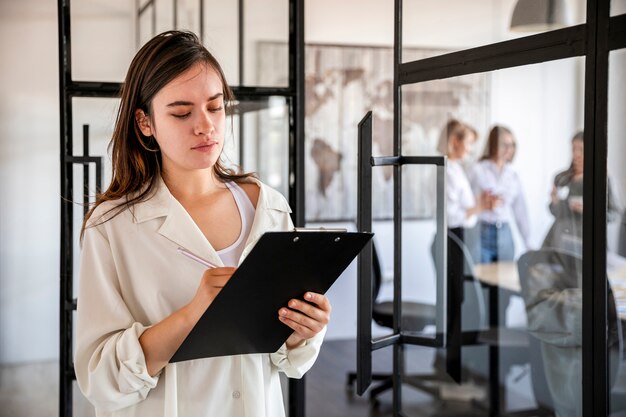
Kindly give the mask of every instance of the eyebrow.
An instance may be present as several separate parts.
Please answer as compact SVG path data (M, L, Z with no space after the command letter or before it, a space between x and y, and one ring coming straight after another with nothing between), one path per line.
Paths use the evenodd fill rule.
M194 103L189 101L185 101L179 100L168 104L167 105L166 107L188 106L190 106L194 105ZM218 98L224 94L222 93L218 93L208 98L208 102L212 101Z

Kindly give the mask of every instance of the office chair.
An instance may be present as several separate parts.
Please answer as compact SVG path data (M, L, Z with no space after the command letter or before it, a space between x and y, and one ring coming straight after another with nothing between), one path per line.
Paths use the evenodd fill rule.
M626 257L626 209L623 213L619 226L618 241L617 254L623 257Z
M462 257L463 288L461 297L462 301L462 318L463 346L477 345L494 346L501 348L511 348L519 353L520 349L524 354L515 356L516 360L508 361L504 366L509 367L516 364L528 364L527 353L528 343L524 333L504 328L490 328L485 307L486 303L481 285L473 274L474 264L470 251L454 233L448 232L448 239L449 251ZM393 328L393 305L391 301L380 302L376 301L382 281L382 273L377 252L374 245L372 274L373 286L373 318L376 323L384 327ZM402 303L403 318L403 328L422 330L428 325L435 325L436 315L436 309L434 305L406 301ZM437 383L451 383L451 379L443 370L440 356L435 361L434 372L416 375L405 375L403 381L420 390L438 397L440 392ZM368 393L373 406L377 404L377 396L383 392L393 387L391 374L380 374L376 373L372 375L373 380L382 381L379 385L374 386ZM356 379L356 373L350 372L347 378L347 389L349 393L353 392L353 384Z
M582 260L579 256L556 249L543 249L538 251L527 252L518 261L520 283L528 317L528 323L531 375L534 396L539 407L548 415L553 415L557 412L562 415L575 415L577 406L580 402L581 395L567 395L582 389L582 368L569 365L578 362L582 367ZM609 285L608 298L609 362L613 364L610 368L610 384L612 387L617 377L623 344L622 331L617 312L614 296ZM568 391L571 383L579 385Z

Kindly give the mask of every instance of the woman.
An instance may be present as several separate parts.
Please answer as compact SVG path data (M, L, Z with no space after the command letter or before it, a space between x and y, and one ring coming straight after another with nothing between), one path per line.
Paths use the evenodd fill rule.
M451 119L446 125L440 136L438 147L438 151L448 157L446 169L446 187L447 221L449 230L463 240L463 229L473 227L476 223L478 214L492 205L494 201L488 193L481 193L477 201L475 197L464 169L461 163L470 151L477 137L476 131L472 128L455 119Z
M557 174L554 178L550 201L549 208L555 219L541 246L557 248L576 253L582 253L583 174L584 162L584 136L582 131L575 134L571 141L572 159L569 168ZM607 180L608 189L607 204L607 221L613 221L617 217L619 211L610 184L610 180Z
M220 158L224 146L225 115L234 98L218 63L193 33L173 31L158 35L141 48L132 61L121 92L121 102L111 143L113 168L113 181L84 219L75 357L76 378L84 395L95 405L97 416L282 416L284 412L278 370L296 379L309 369L317 357L331 308L325 295L306 292L305 301L294 299L277 313L277 318L295 331L276 353L218 357L169 364L170 359L260 236L266 231L291 229L290 210L284 198L249 174L236 173L226 168ZM219 266L208 270L175 251L180 246Z
M483 211L479 216L480 240L480 261L484 263L500 261L510 261L514 259L515 249L510 224L514 219L526 247L530 247L529 240L529 221L526 202L521 182L511 163L515 155L516 145L515 139L512 133L508 128L496 125L490 131L486 148L482 159L473 169L471 177L472 187L476 194L489 193L496 203L491 209Z

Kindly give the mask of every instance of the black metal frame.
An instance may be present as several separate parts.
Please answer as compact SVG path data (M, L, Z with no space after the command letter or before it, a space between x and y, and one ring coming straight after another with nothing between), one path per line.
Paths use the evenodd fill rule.
M84 165L84 181L85 188L89 187L89 164L96 164L96 182L98 189L102 191L102 158L89 156L88 127L83 128L83 155L73 156L72 116L73 112L72 97L117 98L122 83L72 80L71 61L70 0L58 0L59 87L60 107L60 181L61 185L60 270L60 346L59 417L72 417L72 385L75 378L72 355L73 327L73 313L76 308L76 301L73 297L73 240L75 231L73 226L73 164ZM233 90L238 100L261 101L273 96L286 97L289 108L289 200L293 213L293 221L296 226L304 226L304 0L289 0L289 86L285 87L233 86ZM303 417L305 413L305 379L289 380L289 404L288 409L290 417ZM240 83L243 83L243 15L241 7L239 11L240 61ZM142 5L136 2L138 17L152 5L152 30L154 36L155 26L155 13L154 0L148 0ZM204 22L202 14L204 0L200 0L200 22L199 35L202 40ZM88 196L83 196L82 202L88 204Z
M583 381L589 381L584 384L582 403L585 416L607 416L609 408L609 400L606 315L607 309L606 280L594 280L593 276L606 276L606 223L608 60L610 51L626 47L626 15L610 16L610 0L588 0L587 5L587 20L584 24L411 62L403 63L401 59L402 37L402 0L394 0L394 155L402 155L400 135L401 121L401 89L403 85L574 57L585 56L585 94L584 119L585 145L583 235L592 237L583 241ZM394 415L400 416L400 400L399 379L402 338L399 334L400 302L401 262L401 172L398 165L394 165L394 245L395 249L394 268L394 334L378 343L379 346L394 344ZM376 345L371 339L366 340L366 334L358 340L359 372L366 374L372 370L366 364L366 357ZM371 265L371 250L366 249L361 256L363 264L359 266L359 283L368 281L371 274L367 265ZM359 286L359 304L371 305L371 293ZM358 188L364 190L371 189L371 173ZM358 320L361 326L369 325L371 317L359 314ZM360 203L359 210L371 218L371 211ZM367 378L357 384L360 391L367 387ZM365 118L359 126L368 130ZM491 415L500 415L500 409L491 411ZM364 140L360 136L359 145Z

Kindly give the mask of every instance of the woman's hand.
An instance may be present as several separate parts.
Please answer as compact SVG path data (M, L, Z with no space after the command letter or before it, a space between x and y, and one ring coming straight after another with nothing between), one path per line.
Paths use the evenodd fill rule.
M205 271L202 277L196 293L191 302L154 325L145 330L139 339L146 361L148 372L152 377L158 374L166 365L220 291L234 273L237 268L227 267L219 267Z
M307 292L304 297L305 301L297 299L293 299L288 302L288 308L281 308L279 311L279 320L294 330L294 333L287 339L286 344L289 349L299 346L302 342L315 336L328 324L332 308L328 299L325 295L311 292Z
M205 271L200 281L198 288L194 297L188 306L191 317L189 319L197 321L202 315L217 296L221 290L235 272L236 268L232 267L216 267Z

